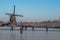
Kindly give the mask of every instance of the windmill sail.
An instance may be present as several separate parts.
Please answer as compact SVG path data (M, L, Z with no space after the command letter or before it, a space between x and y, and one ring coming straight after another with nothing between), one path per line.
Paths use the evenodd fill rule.
M14 7L13 14L15 14L15 4Z

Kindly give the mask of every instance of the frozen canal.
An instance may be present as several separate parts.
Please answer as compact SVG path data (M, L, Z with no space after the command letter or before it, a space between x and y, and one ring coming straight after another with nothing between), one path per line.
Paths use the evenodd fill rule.
M60 29L49 29L49 31L47 33L44 28L38 28L40 29L36 28L35 27L35 31L31 31L31 29L30 27L27 31L23 31L23 34L21 35L19 30L14 30L13 32L9 30L1 30L2 29L11 29L9 28L5 27L7 28L2 28L0 27L0 40L60 40ZM13 28L16 29L20 29L18 28Z

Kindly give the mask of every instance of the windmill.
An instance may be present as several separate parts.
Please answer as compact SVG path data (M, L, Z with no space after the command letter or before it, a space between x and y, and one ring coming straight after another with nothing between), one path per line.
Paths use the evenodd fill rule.
M14 4L13 14L11 14L7 13L5 14L10 16L10 22L9 20L11 28L13 31L13 27L17 26L16 16L24 17L22 16L24 15L16 15L15 12L15 6Z

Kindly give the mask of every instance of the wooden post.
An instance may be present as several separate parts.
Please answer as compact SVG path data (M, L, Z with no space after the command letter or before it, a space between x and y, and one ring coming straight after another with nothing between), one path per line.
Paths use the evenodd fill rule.
M32 26L32 31L34 31L34 26Z
M13 26L11 26L11 30L13 31Z
M21 27L20 30L20 34L24 33L23 32Z
M48 32L48 26L46 26L46 32Z
M20 29L20 34L23 34L23 25Z
M27 26L25 26L25 32L27 30Z

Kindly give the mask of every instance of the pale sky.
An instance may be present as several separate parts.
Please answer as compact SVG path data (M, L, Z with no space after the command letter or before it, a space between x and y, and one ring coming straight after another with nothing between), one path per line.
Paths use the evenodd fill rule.
M18 19L16 20L20 22L21 21L33 21L31 22L38 21L44 21L51 20L55 20L59 19L60 15L60 0L0 0L0 21L4 21L8 22L9 20L9 16L4 14L7 13L13 13L13 5L17 6L16 7L16 14L20 15L20 14L24 16L23 18L19 17L15 17Z

